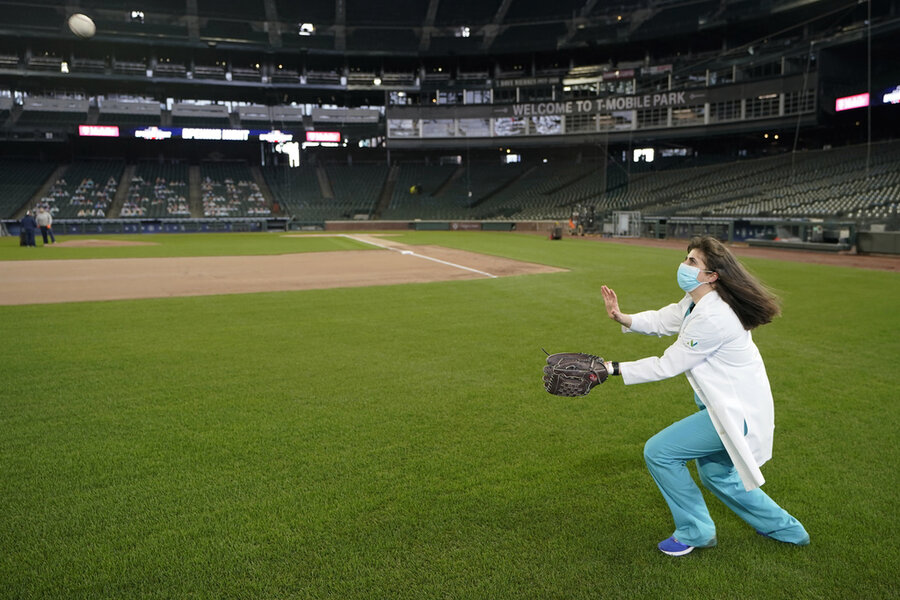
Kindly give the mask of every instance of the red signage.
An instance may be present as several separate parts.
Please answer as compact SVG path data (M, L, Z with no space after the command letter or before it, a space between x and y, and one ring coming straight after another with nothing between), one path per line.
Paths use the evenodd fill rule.
M856 95L838 98L836 100L835 111L841 111L869 106L870 96L868 92Z
M79 125L79 136L96 137L119 137L119 126Z
M332 143L341 143L341 136L340 132L316 131L308 131L306 134L306 141L309 142Z

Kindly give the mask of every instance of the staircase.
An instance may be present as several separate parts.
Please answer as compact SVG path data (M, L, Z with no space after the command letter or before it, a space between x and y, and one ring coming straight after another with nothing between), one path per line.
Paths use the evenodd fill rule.
M136 169L136 165L127 165L123 171L122 175L119 181L116 193L107 213L107 218L118 218L125 201L127 199L130 188Z
M330 199L334 199L334 192L327 173L323 167L320 164L316 169L316 173L319 185L323 198Z
M189 166L189 195L188 200L190 212L192 218L202 218L204 214L202 202L200 167L196 165Z
M276 216L282 216L284 213L285 207L281 207L277 201L267 182L261 172L258 166L251 166L250 169L255 182L270 208L272 209L272 214Z
M380 219L382 214L390 205L399 172L399 166L394 165L390 168L388 176L382 189L376 206L371 217L376 220Z

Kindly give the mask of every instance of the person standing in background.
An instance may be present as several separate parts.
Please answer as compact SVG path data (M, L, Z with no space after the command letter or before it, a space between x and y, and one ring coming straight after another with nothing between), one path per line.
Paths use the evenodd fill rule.
M21 221L21 226L25 234L25 246L32 247L36 246L35 239L35 232L37 228L36 222L29 209Z
M48 241L48 234L51 241L50 243L55 243L55 237L52 230L52 216L50 212L42 207L38 209L38 214L36 218L36 223L39 228L42 235L44 245L47 245Z

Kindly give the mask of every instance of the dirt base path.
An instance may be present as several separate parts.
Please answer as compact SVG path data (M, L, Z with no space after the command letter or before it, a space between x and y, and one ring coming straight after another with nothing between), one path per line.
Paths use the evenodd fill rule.
M474 279L562 271L554 267L434 246L406 246L372 237L368 242L383 246L384 250L322 252L279 255L36 261L16 261L0 262L0 305L71 302L317 289Z

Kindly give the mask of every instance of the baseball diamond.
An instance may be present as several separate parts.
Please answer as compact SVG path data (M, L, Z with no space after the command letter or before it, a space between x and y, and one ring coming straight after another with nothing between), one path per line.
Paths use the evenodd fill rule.
M897 399L900 346L900 1L590 0L352 0L173 0L145 3L0 0L0 573L0 600L237 599L330 600L852 599L898 597Z

